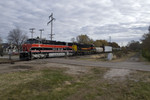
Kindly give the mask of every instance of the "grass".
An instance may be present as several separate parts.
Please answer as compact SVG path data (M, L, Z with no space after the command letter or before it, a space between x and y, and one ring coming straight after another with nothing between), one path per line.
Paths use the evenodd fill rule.
M109 99L116 100L149 100L150 98L150 73L148 72L139 72L135 73L126 78L126 80L122 81L116 81L100 79L98 82L98 78L94 79L96 83L91 83L92 87L94 87L95 88L91 88L90 92L84 96L86 100L96 100L94 99L101 100L111 100Z
M104 79L104 74L110 69L104 68L91 68L90 72L83 75L69 75L64 73L65 70L52 68L53 69L47 69L35 71L33 69L32 71L16 72L10 73L0 74L0 99L3 100L149 100L150 98L150 73L146 72L138 71L127 76L125 80L120 81L116 81L109 79Z
M150 61L149 61L144 57L143 57L141 53L139 59L141 62L144 62L149 65L150 65Z
M137 53L135 52L129 52L126 54L121 51L117 51L119 52L113 52L114 57L113 58L111 61L112 62L120 62L124 61L133 56ZM98 54L85 57L84 56L79 58L79 60L83 60L92 61L99 61L108 62L107 57L107 53L103 54ZM119 57L117 56L120 55Z
M105 79L103 77L104 73L109 69L100 68L102 69L96 68L91 69L92 73L90 75L86 76L84 76L82 80L85 82L86 82L84 86L84 87L81 88L80 91L78 91L70 97L70 100L149 100L150 98L150 73L148 72L141 72L139 71L130 75L124 80L120 81L116 81ZM78 95L78 97L74 99L72 98Z
M118 57L112 60L112 62L120 62L124 61L133 56L137 53L135 52L129 52L126 54L123 53L121 57ZM117 52L113 54L116 55L118 54L116 53L120 53L120 54L123 52Z
M106 54L103 53L101 54L95 54L86 56L82 56L78 59L81 60L94 61L109 61L105 58L107 58L107 54L105 53Z
M72 82L72 77L65 74L64 74L62 70L41 70L43 71L38 71L20 72L12 73L8 74L4 74L0 75L0 81L1 79L0 86L0 94L1 100L61 100L69 95L71 95L78 88L79 84L78 82ZM82 85L81 83L80 85ZM70 84L67 84L68 83Z

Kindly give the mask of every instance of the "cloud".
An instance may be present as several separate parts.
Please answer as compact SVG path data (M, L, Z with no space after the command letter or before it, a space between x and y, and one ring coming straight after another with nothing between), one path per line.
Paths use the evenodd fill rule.
M29 28L35 27L36 29L34 36L39 36L40 32L38 30L44 27L43 37L49 39L50 29L50 25L47 26L47 22L49 21L48 16L53 12L56 19L54 23L54 32L55 34L54 39L60 41L70 41L71 38L81 34L86 34L95 40L98 39L104 39L108 40L109 36L111 36L113 41L126 44L128 42L132 40L139 40L143 34L147 32L147 29L149 25L150 19L150 1L148 0L142 1L144 0L87 0L60 0L31 0L33 1L27 0L6 0L4 1L0 1L0 12L1 10L0 17L0 36L6 41L8 33L13 29L17 27L21 28L24 31L30 36Z

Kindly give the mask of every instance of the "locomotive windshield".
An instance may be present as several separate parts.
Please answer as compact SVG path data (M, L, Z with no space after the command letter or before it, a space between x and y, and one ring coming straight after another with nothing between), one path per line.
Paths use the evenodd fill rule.
M35 39L29 39L24 43L27 44L39 43L39 41Z

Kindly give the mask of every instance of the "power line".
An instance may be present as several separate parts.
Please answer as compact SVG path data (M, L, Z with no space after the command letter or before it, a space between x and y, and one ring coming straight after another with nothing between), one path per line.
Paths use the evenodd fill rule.
M53 33L53 21L56 20L53 16L53 13L51 13L51 15L49 17L50 21L46 24L49 25L47 24L51 23L51 31L50 38L52 42L53 35L56 35L54 34Z
M35 28L32 28L28 29L32 31L30 31L31 33L31 38L33 38L33 35Z

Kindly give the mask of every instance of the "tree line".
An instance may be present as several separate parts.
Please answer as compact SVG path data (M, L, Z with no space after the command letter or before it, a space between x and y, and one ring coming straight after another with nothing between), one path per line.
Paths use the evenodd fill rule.
M148 28L149 32L146 34L144 34L141 40L142 42L142 55L150 61L150 28L149 26L149 30Z
M93 39L89 38L89 36L85 35L81 35L83 34L79 35L75 38L72 38L71 41L73 42L87 44L95 44L93 45L97 47L106 46L111 46L115 48L119 48L120 46L119 47L118 43L114 42L109 42L105 40L99 39L94 41Z
M129 42L127 46L128 50L134 51L138 51L142 53L143 54L141 55L150 61L150 27L149 25L148 32L149 33L145 33L141 38L141 39L140 43L139 41L135 41L133 40L130 42Z

